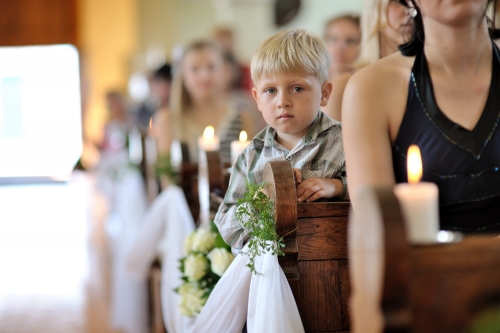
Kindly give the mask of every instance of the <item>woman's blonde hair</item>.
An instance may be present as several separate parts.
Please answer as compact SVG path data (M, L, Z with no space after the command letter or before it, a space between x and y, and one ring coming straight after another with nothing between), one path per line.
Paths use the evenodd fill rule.
M190 108L192 101L188 91L187 90L184 82L184 78L182 68L186 55L194 51L211 50L219 54L222 62L223 58L222 52L216 44L207 40L199 40L192 42L183 47L182 54L179 60L176 64L177 68L174 68L174 76L172 84L171 101L170 105L171 111L174 115L182 117L183 113Z
M387 10L390 0L366 0L361 19L361 34L362 38L360 55L356 63L356 67L360 68L376 61L380 59L380 32L387 27Z
M264 73L284 74L287 73L305 73L315 76L322 84L328 80L328 70L332 60L325 43L322 38L318 35L310 33L302 29L288 29L279 32L267 39L261 44L252 58L251 63L251 74L254 84L259 80Z

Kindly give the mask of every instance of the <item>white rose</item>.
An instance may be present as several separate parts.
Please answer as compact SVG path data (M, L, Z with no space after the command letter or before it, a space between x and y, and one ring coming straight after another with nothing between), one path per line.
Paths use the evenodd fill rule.
M207 256L211 263L211 271L218 275L222 276L229 266L234 259L234 255L225 249L223 248L214 248Z
M188 277L189 281L197 281L203 277L206 273L208 262L206 258L202 255L198 254L191 254L185 259L184 264L184 274Z
M192 251L203 252L205 253L208 252L215 247L215 242L216 234L204 228L199 228L193 236L191 245Z
M186 238L184 242L184 254L187 255L191 253L192 251L193 237L194 239L195 232L193 232L187 237Z
M199 289L196 283L188 282L190 283L184 283L179 289L179 295L181 296L181 300L179 304L179 309L182 315L190 317L200 313L207 299L202 297L205 292L201 289Z

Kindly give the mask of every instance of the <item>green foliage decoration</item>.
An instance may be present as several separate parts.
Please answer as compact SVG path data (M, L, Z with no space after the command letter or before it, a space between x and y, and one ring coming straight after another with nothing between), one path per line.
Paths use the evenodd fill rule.
M172 166L170 153L163 153L157 157L157 160L154 165L155 174L158 176L166 176L170 182L175 183L178 176L178 171Z
M246 180L246 192L242 198L238 200L236 218L249 232L248 250L242 253L249 256L250 260L247 265L254 274L259 275L263 275L255 270L255 258L266 252L269 252L274 255L284 256L282 249L285 246L282 238L276 233L275 210L274 204L265 193L264 190L267 185L266 183L253 184Z

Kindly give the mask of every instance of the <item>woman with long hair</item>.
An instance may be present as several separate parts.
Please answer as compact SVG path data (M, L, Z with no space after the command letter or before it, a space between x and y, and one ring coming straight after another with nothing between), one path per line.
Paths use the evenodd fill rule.
M253 128L253 124L247 110L242 109L225 95L224 62L223 54L214 43L204 40L199 40L186 45L183 49L182 56L174 73L172 87L170 111L154 120L154 131L161 139L158 145L160 154L169 151L171 140L175 139L187 143L193 161L197 160L197 138L202 135L204 129L208 126L213 126L221 141L221 152L225 161L230 161L230 142L238 139L240 131L244 129L251 135L255 134Z

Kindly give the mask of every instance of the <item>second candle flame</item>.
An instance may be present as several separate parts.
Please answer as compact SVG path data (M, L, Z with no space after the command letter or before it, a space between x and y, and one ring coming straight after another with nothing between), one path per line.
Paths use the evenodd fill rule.
M247 135L246 131L241 131L239 136L239 140L240 142L244 142L247 141L248 136Z
M422 176L422 161L420 151L417 145L411 145L408 150L407 168L408 176L408 183L415 184L419 182Z
M207 126L204 131L203 133L203 137L207 139L210 139L214 137L215 131L213 126Z

